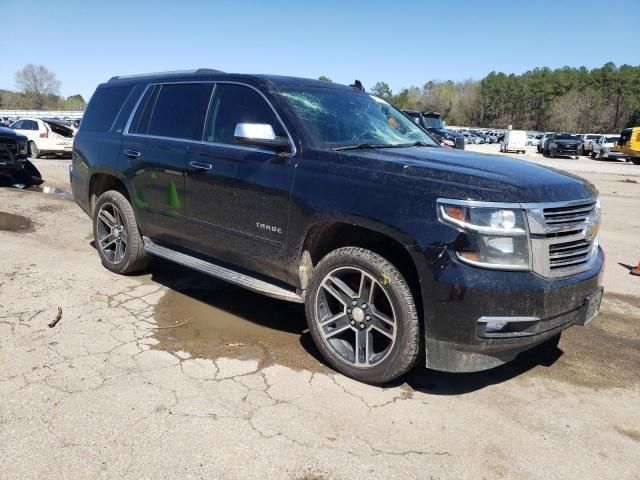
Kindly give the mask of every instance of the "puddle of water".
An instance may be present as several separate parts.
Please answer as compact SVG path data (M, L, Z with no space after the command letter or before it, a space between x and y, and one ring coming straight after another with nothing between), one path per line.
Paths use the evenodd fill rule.
M19 215L12 214L5 212L0 212L0 230L5 231L16 232L29 230L32 224L30 219Z
M303 306L269 298L196 274L186 272L187 278L182 277L181 270L172 275L181 277L174 289L169 290L155 307L155 318L159 328L154 331L154 338L160 343L152 348L173 352L185 351L195 358L214 358L227 357L242 359L259 359L261 368L274 363L292 368L316 371L330 371L320 361L307 329Z
M67 199L71 199L73 198L71 193L64 190L52 187L46 186L31 186L23 189L26 191L29 191L47 194L56 196L62 198Z

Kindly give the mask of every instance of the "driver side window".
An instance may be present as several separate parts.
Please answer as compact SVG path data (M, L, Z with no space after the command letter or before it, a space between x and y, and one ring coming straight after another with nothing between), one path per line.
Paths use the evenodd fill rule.
M235 145L234 136L235 128L238 123L251 123L268 124L272 126L277 136L286 136L284 129L271 108L260 94L247 86L232 84L216 84L214 95L207 117L204 139L207 142Z

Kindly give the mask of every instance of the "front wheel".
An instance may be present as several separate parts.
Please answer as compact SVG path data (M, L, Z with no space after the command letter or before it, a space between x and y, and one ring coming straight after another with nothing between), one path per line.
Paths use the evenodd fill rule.
M94 209L93 228L95 244L104 267L113 272L121 274L126 274L142 270L147 266L149 258L144 249L142 237L139 231L133 210L129 202L121 192L111 190L104 193L98 198Z
M397 268L383 257L366 249L355 247L345 247L332 251L318 263L307 291L306 304L306 317L313 340L324 358L333 368L348 376L365 383L380 384L388 382L409 371L418 359L420 344L420 327L414 298L406 281Z
M631 162L635 165L640 165L640 157L633 157L635 158L631 158Z
M595 151L593 150L591 150L590 154L590 158L593 159L597 158L596 157Z

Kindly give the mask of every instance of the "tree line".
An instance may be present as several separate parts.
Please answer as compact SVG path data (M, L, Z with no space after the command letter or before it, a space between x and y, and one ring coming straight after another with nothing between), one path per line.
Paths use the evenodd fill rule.
M502 128L512 124L514 128L542 131L560 131L605 133L618 132L623 128L640 124L640 66L620 65L608 63L595 69L565 67L557 69L537 68L519 75L492 72L481 80L447 81L429 81L421 87L412 86L394 93L386 82L378 82L370 90L399 108L423 111L439 111L450 125Z
M61 82L57 78L55 74L42 65L29 64L15 73L15 80L18 91L0 90L0 109L19 110L66 110L73 111L84 110L86 103L82 95L78 94L65 98L60 95Z

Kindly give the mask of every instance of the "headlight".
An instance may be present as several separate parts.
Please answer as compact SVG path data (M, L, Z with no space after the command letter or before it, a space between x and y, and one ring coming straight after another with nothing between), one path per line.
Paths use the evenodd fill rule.
M487 268L509 270L529 270L530 264L528 226L525 213L522 209L515 207L492 206L487 203L469 202L454 200L438 199L438 216L441 221L454 226L465 231L469 239L467 244L456 246L456 255L462 261L473 265Z

